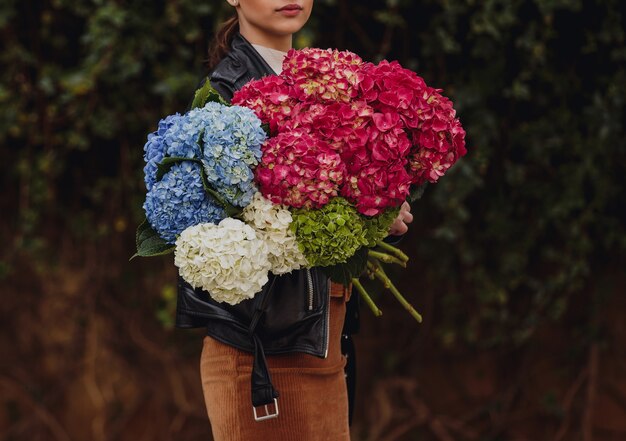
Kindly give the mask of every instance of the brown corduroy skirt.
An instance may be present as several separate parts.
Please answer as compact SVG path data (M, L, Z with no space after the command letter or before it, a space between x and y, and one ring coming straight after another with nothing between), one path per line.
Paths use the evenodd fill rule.
M302 353L266 356L272 380L279 393L279 414L277 418L257 422L254 418L251 403L250 380L252 355L222 343L208 336L204 338L200 367L205 402L215 441L350 441L348 419L348 402L344 368L346 361L341 353L340 340L345 314L345 303L350 293L340 285L331 284L329 354L325 359Z

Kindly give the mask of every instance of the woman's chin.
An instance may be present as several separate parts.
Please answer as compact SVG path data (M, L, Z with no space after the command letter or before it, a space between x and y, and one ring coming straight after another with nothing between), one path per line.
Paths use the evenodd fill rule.
M294 21L288 21L280 25L275 27L275 34L280 36L291 35L301 30L304 25L304 22L298 21L292 20Z

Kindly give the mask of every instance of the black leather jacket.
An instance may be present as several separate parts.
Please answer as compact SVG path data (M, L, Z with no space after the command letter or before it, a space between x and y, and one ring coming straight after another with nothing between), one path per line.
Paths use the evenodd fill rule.
M252 379L252 399L254 407L271 403L278 395L271 382L263 354L279 354L293 352L301 352L324 358L328 350L330 280L317 268L294 271L282 276L270 276L270 280L254 298L234 306L214 301L206 291L194 289L179 277L176 320L176 326L181 328L206 327L208 335L222 342L248 352L253 352L255 356ZM233 38L230 51L209 76L212 86L229 102L234 92L252 79L257 79L274 73L264 60L242 36L238 34Z

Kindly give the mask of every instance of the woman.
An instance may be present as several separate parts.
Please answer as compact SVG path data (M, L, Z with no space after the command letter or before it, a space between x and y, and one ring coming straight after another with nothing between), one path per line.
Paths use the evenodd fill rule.
M215 441L264 440L349 440L348 397L344 372L346 359L341 350L341 337L350 291L341 285L331 283L320 270L313 268L271 278L267 285L252 299L233 306L215 302L206 291L192 288L180 278L177 311L177 327L207 327L201 359L201 376L207 410ZM218 31L211 57L212 71L209 77L212 85L225 99L230 100L234 92L252 79L280 72L283 57L292 46L292 35L303 27L310 15L314 0L228 0L237 14ZM389 233L402 235L413 218L406 203Z

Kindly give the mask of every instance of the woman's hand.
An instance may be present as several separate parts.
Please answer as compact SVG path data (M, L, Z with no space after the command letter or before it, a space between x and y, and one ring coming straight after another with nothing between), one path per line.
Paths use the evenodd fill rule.
M394 221L389 230L389 235L400 235L405 234L408 230L408 225L413 221L413 217L410 212L411 208L408 202L405 201L402 205L399 213L397 217Z

